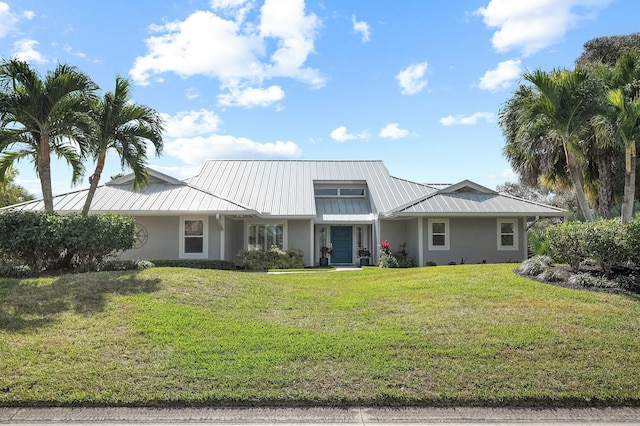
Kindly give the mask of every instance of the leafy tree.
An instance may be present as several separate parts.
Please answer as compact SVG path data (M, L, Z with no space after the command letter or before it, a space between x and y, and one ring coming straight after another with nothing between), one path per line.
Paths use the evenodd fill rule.
M14 182L15 178L19 173L12 168L9 168L5 174L5 181L0 183L0 207L8 206L30 200L34 199L33 195L29 193L26 189Z
M28 158L33 162L41 183L45 211L53 212L53 204L50 157L52 153L66 160L73 170L72 179L73 184L79 180L84 170L80 154L77 148L82 146L85 136L92 130L92 122L88 114L90 100L97 87L88 76L72 66L60 64L43 79L28 63L16 59L0 62L0 151L3 155L0 159L0 181L4 181L6 172L11 165L21 159Z
M163 124L160 115L152 109L146 106L131 103L131 88L129 80L117 76L115 90L105 94L103 99L95 104L92 114L97 124L97 130L89 140L89 151L96 163L95 171L89 179L90 186L83 209L83 214L87 215L90 209L92 201L104 167L108 150L114 150L118 153L123 168L128 167L133 171L135 177L134 188L146 185L148 176L145 167L147 163L146 142L149 141L154 145L157 156L162 152L163 145L162 136Z
M588 64L602 64L612 66L616 64L620 56L625 52L629 50L640 50L640 33L634 33L629 35L600 37L589 40L584 45L584 51L576 61L576 65L584 67Z

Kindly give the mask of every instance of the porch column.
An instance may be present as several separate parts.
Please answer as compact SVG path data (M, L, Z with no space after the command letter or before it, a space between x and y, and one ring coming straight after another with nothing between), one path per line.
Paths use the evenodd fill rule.
M311 219L310 224L310 247L309 258L310 256L309 262L310 262L308 266L312 266L311 267L315 266L315 223L313 219Z
M418 219L418 255L419 259L418 262L418 266L423 266L424 260L424 234L423 229L424 223L424 218L420 217Z

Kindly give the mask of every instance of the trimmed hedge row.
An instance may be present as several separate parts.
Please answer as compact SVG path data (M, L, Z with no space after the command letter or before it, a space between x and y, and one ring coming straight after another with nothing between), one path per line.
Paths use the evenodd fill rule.
M79 214L60 215L55 213L20 211L4 211L0 215L0 259L6 264L28 270L34 275L46 270L49 271L73 268L80 269L93 269L108 256L132 247L135 240L135 223L133 218L112 214L101 214L86 216Z
M199 269L231 270L235 270L237 265L232 261L219 260L189 259L188 260L182 259L180 260L152 260L151 262L157 267L181 267Z
M568 222L548 227L546 234L546 239L548 243L549 254L556 262L569 264L574 270L578 270L581 262L588 259L594 260L603 271L609 271L615 267L627 267L631 265L640 266L640 218L625 224L615 220L604 220L592 222Z

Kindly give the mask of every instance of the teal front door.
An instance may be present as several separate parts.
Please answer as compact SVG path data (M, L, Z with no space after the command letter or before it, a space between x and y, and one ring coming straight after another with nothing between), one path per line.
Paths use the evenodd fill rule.
M331 241L333 249L330 262L338 264L349 264L353 263L353 242L352 227L346 226L331 226Z

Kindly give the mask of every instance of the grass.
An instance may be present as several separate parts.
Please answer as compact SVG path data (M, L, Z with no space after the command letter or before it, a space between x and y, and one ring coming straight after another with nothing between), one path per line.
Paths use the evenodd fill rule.
M640 405L640 299L630 297L566 289L527 280L512 273L513 265L462 265L387 271L376 268L328 274L293 274L273 275L176 268L154 268L138 272L104 272L35 279L0 279L0 405L434 405L454 404L563 406L584 405Z

